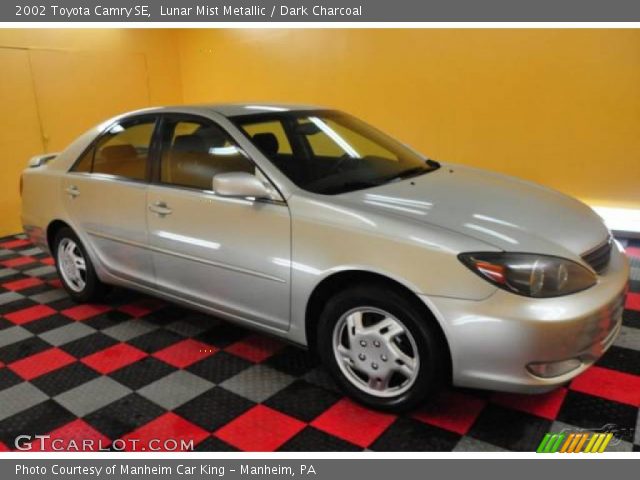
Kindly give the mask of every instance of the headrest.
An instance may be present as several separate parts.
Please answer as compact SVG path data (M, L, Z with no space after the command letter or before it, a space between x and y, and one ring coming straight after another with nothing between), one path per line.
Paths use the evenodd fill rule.
M274 133L267 132L265 133L258 133L253 135L252 139L256 146L268 157L274 156L278 153L279 146L277 138Z
M207 151L204 139L198 135L180 135L175 138L173 146L173 150L184 152L189 152L202 153Z

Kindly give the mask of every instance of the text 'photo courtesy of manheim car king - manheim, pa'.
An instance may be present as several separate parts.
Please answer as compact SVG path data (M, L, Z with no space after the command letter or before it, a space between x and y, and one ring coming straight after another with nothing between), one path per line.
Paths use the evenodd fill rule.
M143 109L115 117L86 132L60 153L35 156L22 175L22 222L30 239L53 255L64 288L75 302L93 302L103 297L110 285L123 286L190 307L283 338L316 352L341 389L359 402L381 410L398 411L415 407L447 385L526 393L547 392L584 372L611 346L620 330L630 266L623 250L596 213L582 202L540 185L480 169L430 159L353 116L334 109L302 105L272 104L220 104Z

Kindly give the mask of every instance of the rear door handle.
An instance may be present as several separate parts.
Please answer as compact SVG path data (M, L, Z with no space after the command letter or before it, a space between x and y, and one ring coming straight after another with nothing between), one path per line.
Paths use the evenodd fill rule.
M73 198L77 197L80 193L80 192L77 186L73 185L71 185L65 189L65 192Z
M150 211L157 214L161 217L163 217L172 213L172 209L168 207L166 203L165 202L157 201L159 202L155 202L148 207Z

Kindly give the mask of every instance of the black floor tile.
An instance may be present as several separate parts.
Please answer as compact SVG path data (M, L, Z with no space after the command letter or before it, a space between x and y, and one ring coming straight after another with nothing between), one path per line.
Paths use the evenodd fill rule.
M188 371L217 384L221 383L227 379L239 373L254 364L246 360L223 351L219 351L213 355L209 356L204 359L193 364L187 368Z
M369 447L371 450L378 451L451 451L460 439L460 435L432 426L411 418L404 417L400 417Z
M548 420L522 412L490 404L480 413L467 435L483 441L507 449L515 451L534 452L544 435L550 431L552 422Z
M291 384L278 392L264 402L265 405L306 422L310 422L329 408L341 398L341 395L311 384L303 380L297 380Z
M145 424L153 420L166 412L165 409L135 393L133 393L86 416L84 420L99 431L112 440L117 439Z
M71 364L43 375L31 381L35 386L48 395L52 397L83 384L99 376L99 374L87 366L79 362L75 362Z
M569 391L562 406L557 418L560 421L583 428L597 430L607 425L613 425L620 438L628 442L633 442L633 433L635 429L639 409L632 406L573 391Z
M152 357L146 357L141 360L122 368L110 374L110 377L133 390L137 390L173 372L176 368Z
M307 426L301 431L289 440L278 449L279 451L302 452L350 452L363 451L360 447L337 437L332 436L311 426Z
M254 403L247 399L219 387L215 387L200 395L176 409L175 412L189 421L211 432L226 424L252 407Z

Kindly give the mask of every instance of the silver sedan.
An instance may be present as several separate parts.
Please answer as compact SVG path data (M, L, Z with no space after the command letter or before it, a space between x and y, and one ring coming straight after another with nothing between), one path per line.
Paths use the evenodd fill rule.
M242 104L144 109L113 118L82 135L62 153L34 157L22 175L23 225L32 240L53 254L64 287L76 302L93 302L105 294L109 285L123 286L168 299L283 338L316 351L336 380L352 397L372 407L389 410L411 409L445 384L519 392L544 392L568 381L593 364L613 342L619 330L629 270L623 250L591 208L556 191L499 174L431 160L352 116L330 109L303 106Z

